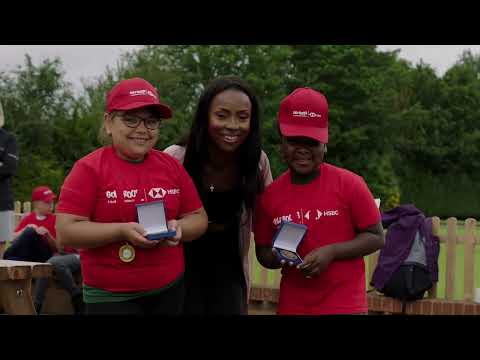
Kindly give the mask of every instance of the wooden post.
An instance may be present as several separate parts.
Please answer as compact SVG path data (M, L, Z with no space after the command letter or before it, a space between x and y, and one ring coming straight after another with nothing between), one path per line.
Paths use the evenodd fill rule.
M23 213L26 214L31 212L31 204L28 200L27 202L24 202L23 207Z
M256 257L254 240L253 239L253 235L252 233L250 241L249 254L249 266L250 282L253 284L255 277L255 270L257 262Z
M372 279L374 271L378 262L378 259L380 254L380 250L379 250L374 253L370 254L367 259L368 259L368 285L367 289L370 290L374 289L374 288L370 283Z
M457 218L447 218L447 241L446 246L447 250L446 271L446 300L454 300L455 280L456 251L457 239Z
M440 218L438 217L433 217L432 220L432 234L439 237L439 242L442 242L442 238L440 234L440 229L441 225ZM437 298L437 288L438 284L436 281L428 292L428 298Z
M274 288L280 288L281 276L281 270L279 269L280 270L276 270L272 273L274 274L273 285Z
M265 288L268 287L268 270L262 266L261 265L260 276L260 286L261 288Z
M21 207L21 202L19 201L15 201L14 204L14 218L13 220L14 224L13 228L15 229L18 225L21 219L22 214Z
M475 268L474 270L475 240L475 236L476 220L471 218L470 218L465 221L464 228L464 237L463 235L464 243L464 301L472 301L474 297L475 278L474 274Z

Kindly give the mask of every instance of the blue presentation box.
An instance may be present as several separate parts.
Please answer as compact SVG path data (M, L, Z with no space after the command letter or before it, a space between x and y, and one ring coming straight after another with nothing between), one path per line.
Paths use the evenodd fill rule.
M177 234L175 230L171 231L168 229L167 224L165 210L164 201L156 201L154 202L144 203L136 205L137 209L138 221L145 229L147 232L146 238L150 240L156 240L168 237L173 237Z
M295 222L282 222L277 232L274 237L273 242L273 246L277 251L276 253L279 259L280 260L284 260L287 262L291 262L296 265L301 264L303 261L299 254L297 253L297 249L299 245L304 238L308 229L306 225L294 223Z

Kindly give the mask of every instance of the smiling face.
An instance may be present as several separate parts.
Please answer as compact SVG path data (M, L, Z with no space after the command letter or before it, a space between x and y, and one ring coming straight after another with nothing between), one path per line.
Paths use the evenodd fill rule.
M160 121L157 114L149 108L141 108L139 109L117 112L110 114L106 113L104 117L104 123L107 134L111 135L114 148L119 157L128 161L142 161L147 153L151 150L158 140L158 128L153 130L146 127L145 122L150 127ZM139 119L144 119L135 127L131 127Z
M53 208L53 201L49 202L39 200L34 202L34 208L38 215L46 215L52 212Z
M317 171L324 158L325 149L325 145L314 139L306 137L282 137L281 149L283 157L291 171L300 176L307 176L312 174Z
M249 134L252 108L249 97L243 92L235 89L230 89L221 92L214 97L211 103L209 111L209 118L208 133L212 143L218 149L224 152L235 152L245 140Z

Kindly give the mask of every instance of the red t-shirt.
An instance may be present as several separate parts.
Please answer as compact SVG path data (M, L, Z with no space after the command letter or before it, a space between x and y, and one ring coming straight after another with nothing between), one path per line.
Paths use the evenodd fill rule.
M254 225L255 241L258 246L272 246L273 238L282 220L308 225L307 233L297 250L302 259L314 249L328 244L349 241L356 237L356 229L362 229L380 222L380 214L372 195L363 178L347 170L324 163L321 166L321 175L309 184L304 185L292 184L290 172L286 172L273 182L258 199ZM367 312L367 302L365 284L365 272L363 258L333 261L325 271L317 277L307 279L299 269L287 267L283 268L278 310L279 314L342 314Z
M142 163L134 163L123 160L117 155L112 147L108 146L95 151L76 162L73 168L65 180L60 193L59 202L56 209L57 213L64 213L87 217L92 221L102 223L137 222L137 214L135 204L164 200L167 220L178 219L180 215L194 211L203 207L193 182L181 164L168 154L155 150L150 151ZM81 262L84 284L113 292L136 292L160 289L177 279L184 272L183 246L169 247L158 247L151 249L135 248L135 259L129 263L121 261L119 254L120 247L126 244L126 241L120 241L98 248L81 250Z
M31 213L24 217L16 228L15 232L19 231L26 227L29 224L34 224L38 226L42 226L49 230L50 233L53 238L56 239L56 235L55 222L56 219L54 214L47 214L45 219L39 220L34 212ZM69 247L64 247L64 253L77 253L76 249ZM47 240L46 236L42 236L42 239L51 247ZM58 250L56 248L52 248L53 252L56 254Z
M55 215L51 214L50 213L46 215L45 219L40 220L35 212L31 212L22 219L15 230L15 232L20 231L30 224L34 224L38 226L38 227L42 226L48 230L53 238L56 238L55 221ZM51 247L47 240L46 236L41 236L42 240ZM52 248L55 253L58 250Z

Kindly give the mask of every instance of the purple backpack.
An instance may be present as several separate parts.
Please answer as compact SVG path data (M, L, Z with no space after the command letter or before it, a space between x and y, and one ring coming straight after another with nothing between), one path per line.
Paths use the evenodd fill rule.
M440 246L438 237L432 234L432 219L427 217L412 204L405 204L383 213L382 214L382 223L384 228L388 228L384 247L381 249L376 268L373 275L371 284L379 291L388 296L401 300L404 305L403 310L404 312L406 302L423 298L426 291L432 287L434 282L438 282L438 259Z

